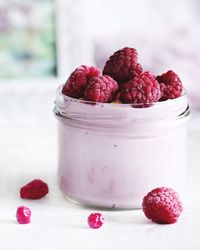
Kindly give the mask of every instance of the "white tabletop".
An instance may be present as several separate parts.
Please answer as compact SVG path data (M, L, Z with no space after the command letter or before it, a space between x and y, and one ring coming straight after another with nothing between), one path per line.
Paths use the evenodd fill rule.
M72 250L85 249L90 250L101 249L127 249L136 249L189 250L200 250L200 200L199 196L200 184L200 164L200 116L194 115L189 125L188 146L188 167L186 197L183 212L178 223L171 225L158 225L147 220L141 210L117 211L101 211L105 218L105 223L99 230L90 229L87 225L87 217L94 209L83 208L71 203L64 198L58 189L56 177L57 166L56 159L57 144L56 129L56 121L52 114L54 92L53 88L35 93L33 89L25 91L21 88L14 94L6 89L0 91L0 167L1 171L0 178L0 250L8 250L37 250L58 250L67 249ZM20 187L35 178L41 178L49 184L50 193L42 199L30 201L20 199L19 194ZM20 205L27 205L32 211L31 223L26 225L17 224L15 216L16 208Z

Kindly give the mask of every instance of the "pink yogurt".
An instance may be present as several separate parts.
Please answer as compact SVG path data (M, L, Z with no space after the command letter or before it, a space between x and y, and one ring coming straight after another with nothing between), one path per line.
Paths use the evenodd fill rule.
M133 107L128 104L96 104L89 102L75 99L62 95L60 86L57 92L57 99L55 103L54 113L58 119L58 180L60 188L65 196L70 199L85 205L107 208L118 208L123 209L136 208L140 208L145 194L156 187L164 186L174 188L179 194L183 191L185 180L187 123L189 116L189 107L187 97L185 92L180 98L157 103L147 108L141 108Z

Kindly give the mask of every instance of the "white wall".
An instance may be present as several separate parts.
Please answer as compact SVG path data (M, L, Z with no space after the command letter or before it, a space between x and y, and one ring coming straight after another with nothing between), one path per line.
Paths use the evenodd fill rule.
M179 27L185 25L193 25L197 20L199 21L197 8L198 2L197 0L128 0L84 0L84 8L86 15L87 24L88 28L88 32L90 32L97 37L101 36L105 36L120 32L121 32L127 29L130 33L132 29L137 30L141 30L145 33L146 32L154 32L161 29Z

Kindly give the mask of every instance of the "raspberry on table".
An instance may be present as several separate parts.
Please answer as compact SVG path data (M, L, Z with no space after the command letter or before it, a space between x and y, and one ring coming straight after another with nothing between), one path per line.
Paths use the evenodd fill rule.
M147 71L137 76L133 79L123 85L121 93L122 93L122 101L125 103L142 104L146 104L148 105L158 101L159 100L161 95L160 91L160 87L159 84L155 78L151 73Z
M88 217L88 223L89 227L90 227L94 229L98 229L99 228L103 225L104 221L104 219L101 213L91 213Z
M101 76L93 77L88 84L85 91L85 99L89 101L106 103L107 102L112 102L112 101L115 97L117 94L118 89L118 85L116 81L109 76L103 75L105 76Z
M143 211L146 217L154 222L161 224L171 224L177 222L178 218L183 210L181 201L180 200L178 195L172 188L160 187L155 189L154 189L145 196L142 203Z
M20 197L23 199L39 199L45 196L49 191L48 184L39 179L35 179L24 186L20 189Z
M161 97L159 101L163 101L169 99L173 99L181 96L183 88L182 83L179 77L174 71L170 70L165 73L161 75L156 77L157 80L160 84L161 93Z
M114 79L120 84L121 84L130 80L141 73L142 73L143 70L141 65L137 62L137 53L136 49L127 47L124 48L119 50L114 53L109 59L106 63L103 70L103 75L108 75L110 76Z
M100 70L92 66L90 67L83 65L82 65L76 69L72 72L67 81L63 87L62 92L63 94L74 98L79 98L84 96L84 92L87 85L91 78L92 78L101 74Z
M31 211L28 207L24 206L19 206L17 209L16 215L17 221L21 224L26 224L30 223Z

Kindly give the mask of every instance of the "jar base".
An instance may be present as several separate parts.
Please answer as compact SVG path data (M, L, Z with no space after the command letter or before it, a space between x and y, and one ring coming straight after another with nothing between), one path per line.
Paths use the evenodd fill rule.
M105 210L113 210L111 211L118 210L137 210L142 209L142 207L138 205L139 206L127 206L116 204L111 205L113 206L104 205L96 203L88 202L87 201L65 195L64 194L65 199L66 199L76 205L81 206L81 207L90 209L90 208L94 209Z

